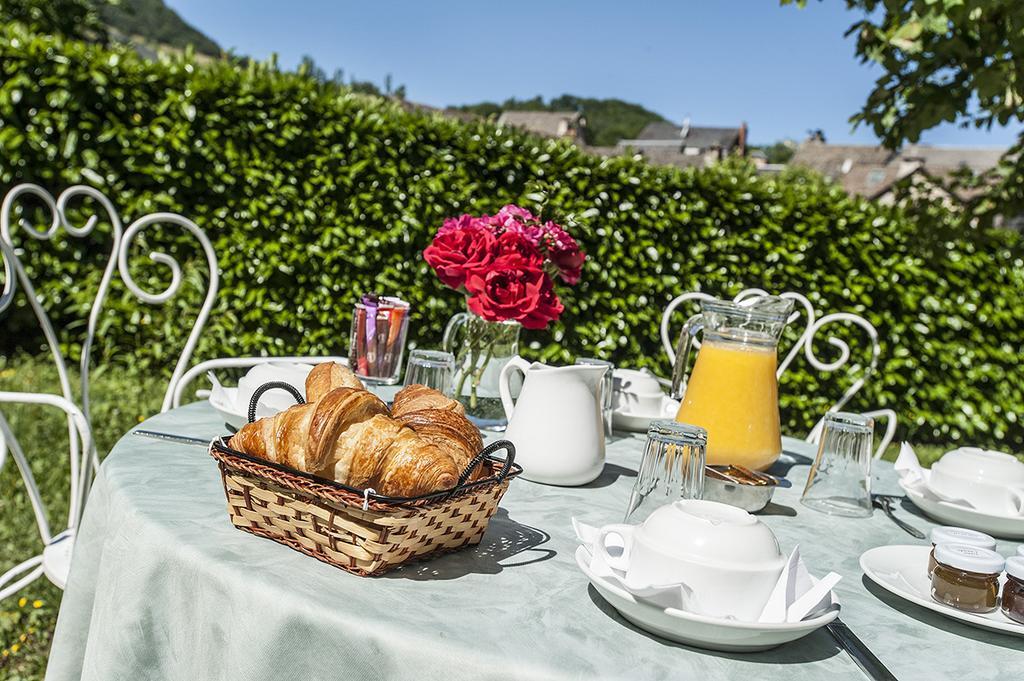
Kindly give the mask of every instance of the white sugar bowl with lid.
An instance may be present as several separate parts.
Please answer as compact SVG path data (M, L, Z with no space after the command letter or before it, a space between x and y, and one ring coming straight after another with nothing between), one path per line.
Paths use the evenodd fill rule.
M716 502L699 500L682 500L657 508L642 525L610 525L602 528L593 547L611 567L625 572L625 580L632 587L640 588L681 583L692 590L701 614L747 621L757 621L782 572L786 560L772 531L758 519L742 509ZM607 539L615 534L622 538L622 555L613 556L609 553Z
M1024 514L1024 464L1011 454L971 447L965 447L948 452L938 461L932 465L928 485L942 496L966 500L979 511L990 514L1016 516Z

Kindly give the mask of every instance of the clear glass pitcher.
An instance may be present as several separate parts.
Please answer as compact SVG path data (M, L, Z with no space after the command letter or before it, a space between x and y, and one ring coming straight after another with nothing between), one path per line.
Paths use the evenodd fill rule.
M774 296L764 296L737 303L714 299L701 302L702 312L688 320L681 333L677 346L677 357L672 376L672 397L682 401L675 420L704 428L708 435L706 455L708 464L732 464L760 470L770 467L781 453L781 445L777 374L777 345L793 307L793 301ZM686 373L694 338L699 332L702 336L696 359L688 379Z

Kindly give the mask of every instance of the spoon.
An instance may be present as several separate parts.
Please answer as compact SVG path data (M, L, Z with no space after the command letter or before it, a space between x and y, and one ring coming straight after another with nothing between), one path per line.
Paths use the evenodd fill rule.
M926 539L925 534L918 529L895 516L892 506L892 502L895 497L890 495L872 494L872 502L875 507L880 509L899 527L912 536L918 539Z

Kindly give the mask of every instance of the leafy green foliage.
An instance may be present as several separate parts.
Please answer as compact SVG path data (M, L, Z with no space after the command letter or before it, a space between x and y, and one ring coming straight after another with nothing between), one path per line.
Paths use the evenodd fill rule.
M105 29L100 21L95 6L106 4L102 0L98 3L91 0L1 0L0 5L0 23L20 22L42 33L66 36L76 38L96 38L105 39Z
M759 147L765 153L767 162L771 164L787 164L796 152L796 144L791 140L778 141L770 145Z
M857 38L856 52L863 62L873 62L884 69L862 109L851 117L851 123L868 125L889 149L897 149L905 142L917 142L923 132L945 122L980 128L1024 122L1024 4L1017 0L846 0L847 7L863 16L847 32ZM965 225L977 220L990 224L999 213L1014 215L1024 212L1024 139L1023 135L993 171L977 178L971 176L939 178L944 186L955 192L981 187L987 190L981 198L965 202ZM781 4L805 5L807 0L781 0Z
M198 52L213 56L219 56L221 51L217 43L185 21L161 0L120 0L116 3L104 4L99 7L99 15L105 23L130 37L137 36L162 44L182 49L191 46Z
M634 139L648 123L666 120L662 116L639 105L617 99L600 99L580 97L567 93L546 102L539 96L525 100L509 99L500 105L492 102L460 106L454 108L475 113L483 117L495 117L503 111L582 111L587 119L586 143L597 146L613 146L621 139Z
M968 442L1023 448L1024 255L1019 235L946 233L941 224L911 222L902 212L849 196L817 175L792 172L765 178L739 162L680 172L631 159L591 157L566 141L542 139L482 122L470 124L405 110L396 104L258 64L197 66L183 59L146 63L130 52L35 35L9 27L0 32L0 186L31 180L56 189L81 181L105 190L128 219L157 210L179 211L195 220L212 237L221 263L221 292L197 356L312 353L346 354L352 301L366 290L401 293L415 306L410 339L421 346L438 344L445 322L464 302L436 281L420 254L446 215L490 212L511 201L534 209L536 187L545 186L545 217L579 220L573 230L590 256L580 286L561 291L567 312L549 331L524 333L523 354L553 362L568 362L583 354L664 373L669 369L657 336L661 309L677 293L697 289L730 296L746 285L807 292L820 312L849 311L865 315L878 329L883 343L880 369L851 408L892 407L901 414L902 434L921 442ZM102 352L166 375L190 327L204 281L193 241L148 231L146 249L175 253L186 262L184 296L164 308L141 305L116 281L104 316ZM85 244L36 242L16 233L51 311L55 310L70 346L81 342L84 316L101 273L96 265L110 245L101 226ZM780 387L787 431L804 432L850 381L847 375L821 376L799 357ZM20 295L0 348L38 350L41 340ZM132 261L137 279L161 291L169 273L144 259L141 243ZM865 341L851 338L857 363L867 362ZM824 359L835 351L823 338L817 350Z

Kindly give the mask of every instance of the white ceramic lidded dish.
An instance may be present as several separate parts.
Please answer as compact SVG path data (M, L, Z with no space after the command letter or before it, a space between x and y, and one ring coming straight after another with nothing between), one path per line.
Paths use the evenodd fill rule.
M986 513L1005 516L1018 516L1024 514L1024 464L1010 454L970 447L949 451L938 461L932 465L929 477L929 486L941 495L967 501L977 510Z
M706 500L680 500L656 509L641 526L613 525L603 527L593 547L608 564L625 572L627 583L638 586L648 586L683 583L694 592L701 614L751 622L757 620L780 576L786 560L772 531L751 514L737 507ZM623 550L620 556L610 556L606 542L610 534L622 537Z

